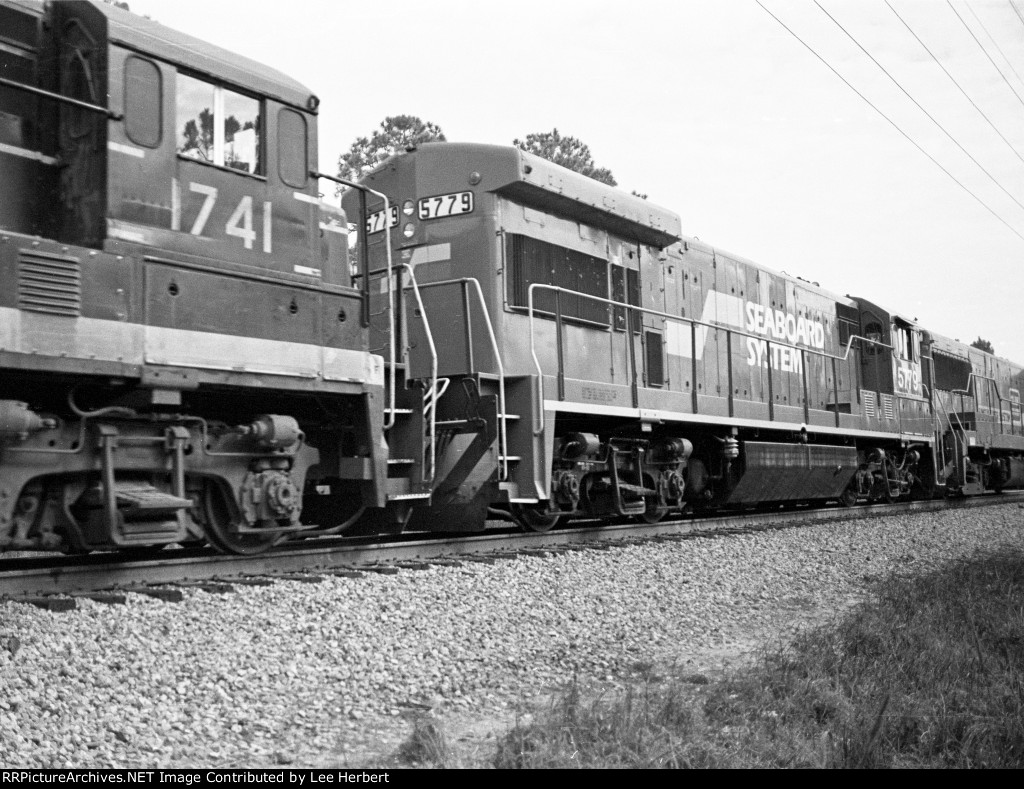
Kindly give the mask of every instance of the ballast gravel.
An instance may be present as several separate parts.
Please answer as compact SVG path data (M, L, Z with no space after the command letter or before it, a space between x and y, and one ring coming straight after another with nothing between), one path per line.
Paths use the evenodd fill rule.
M0 603L0 767L152 767L377 766L345 762L354 742L387 719L400 729L407 713L432 709L437 713L502 711L572 679L614 683L644 665L708 667L708 655L735 652L758 641L777 639L823 614L843 610L860 597L866 580L897 570L919 573L981 549L1024 548L1024 505L1013 503L985 508L911 514L682 541L655 541L545 556L529 556L350 578L328 576L320 585L281 580L271 586L238 586L232 595L186 589L184 602L168 603L130 593L123 607L80 599L76 611L56 613L13 602Z

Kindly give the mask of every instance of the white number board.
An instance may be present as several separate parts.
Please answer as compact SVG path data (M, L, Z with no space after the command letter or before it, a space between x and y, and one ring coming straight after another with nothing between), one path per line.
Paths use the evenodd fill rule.
M366 221L366 230L367 234L373 234L378 232L382 232L385 228L385 211L381 210L369 215ZM390 220L387 227L396 227L399 222L399 210L397 205L390 205Z
M474 194L470 191L449 194L423 198L418 201L418 216L421 221L471 213L474 209Z

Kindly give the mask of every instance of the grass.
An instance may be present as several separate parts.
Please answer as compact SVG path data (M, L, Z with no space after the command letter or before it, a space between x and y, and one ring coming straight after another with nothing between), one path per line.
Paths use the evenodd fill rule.
M761 768L1024 767L1024 552L981 555L918 578L893 577L874 582L870 598L837 625L804 633L784 648L766 652L753 668L705 685L703 677L663 680L648 670L646 677L616 696L585 701L575 683L548 709L516 726L499 740L493 763L497 768L653 768Z
M427 766L439 768L451 768L447 738L441 723L425 714L415 719L412 732L399 748L398 757L401 763L416 766Z

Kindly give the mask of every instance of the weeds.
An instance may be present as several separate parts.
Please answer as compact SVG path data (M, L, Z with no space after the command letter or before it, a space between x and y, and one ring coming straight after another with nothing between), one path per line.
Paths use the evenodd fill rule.
M873 582L872 598L835 626L802 634L786 647L765 653L754 668L700 687L684 678L660 684L648 677L616 697L585 701L575 681L553 706L527 725L516 726L499 742L493 763L498 767L822 767L845 768L894 767L1024 767L1024 552L979 556L919 578L891 578Z
M415 719L412 732L399 748L398 755L401 761L408 764L445 768L450 766L448 757L449 751L446 735L438 721L427 715L421 715Z

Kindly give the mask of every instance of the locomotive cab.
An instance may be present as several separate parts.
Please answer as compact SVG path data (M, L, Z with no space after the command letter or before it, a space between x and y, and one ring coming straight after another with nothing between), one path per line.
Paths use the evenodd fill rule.
M272 70L112 6L82 1L48 4L7 4L2 10L6 38L17 39L0 52L7 78L0 87L0 152L17 185L34 194L32 209L14 190L5 190L0 207L0 228L53 236L66 243L113 251L123 250L125 242L349 286L345 219L339 209L320 203L315 178L317 97L300 84Z

